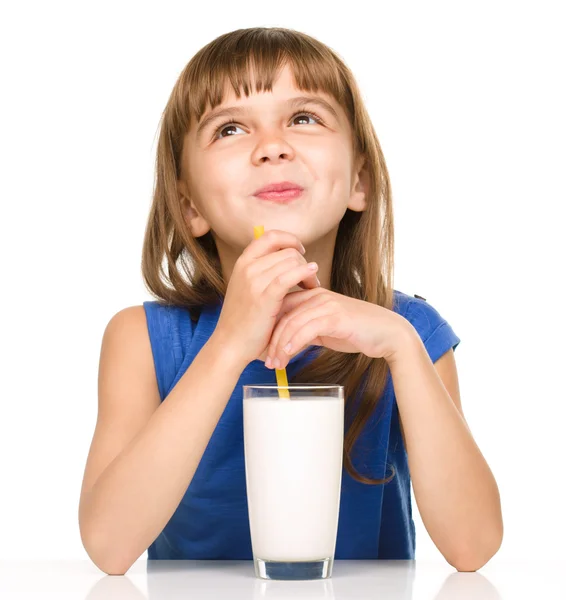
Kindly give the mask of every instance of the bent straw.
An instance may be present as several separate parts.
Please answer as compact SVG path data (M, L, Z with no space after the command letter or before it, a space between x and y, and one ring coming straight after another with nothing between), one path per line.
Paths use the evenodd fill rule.
M288 381L286 372L285 368L281 369L275 369L278 388L279 396L281 398L285 398L290 399L288 387ZM258 226L254 226L254 238L257 239L263 235L264 231L264 225L260 225Z

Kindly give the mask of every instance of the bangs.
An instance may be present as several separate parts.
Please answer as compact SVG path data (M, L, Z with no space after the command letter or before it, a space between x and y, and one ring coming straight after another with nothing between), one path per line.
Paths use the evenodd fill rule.
M254 93L269 92L283 67L289 66L298 89L307 92L323 92L334 98L344 109L349 118L353 120L353 103L346 80L332 51L299 32L274 28L254 28L220 36L195 55L192 67L186 74L184 90L181 96L184 100L181 110L187 111L183 120L187 130L192 122L198 123L207 109L211 110L222 103L229 83L238 99L243 94L247 97Z

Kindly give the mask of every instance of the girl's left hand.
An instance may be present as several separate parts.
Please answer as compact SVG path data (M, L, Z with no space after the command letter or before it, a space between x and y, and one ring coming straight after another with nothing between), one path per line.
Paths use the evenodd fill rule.
M266 356L271 358L271 364L267 359L265 365L270 368L285 368L290 358L311 345L324 346L337 351L349 353L363 353L370 357L392 359L412 327L409 321L399 314L378 305L346 296L319 287L307 290L289 293L283 301L280 313L281 317L274 328Z

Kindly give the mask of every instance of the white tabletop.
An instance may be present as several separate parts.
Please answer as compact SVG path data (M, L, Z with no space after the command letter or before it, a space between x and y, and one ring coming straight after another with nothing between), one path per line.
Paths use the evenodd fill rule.
M201 600L205 599L228 600L288 599L297 600L365 600L488 600L534 598L549 600L566 598L566 586L560 582L566 563L542 561L508 562L495 558L476 573L459 573L445 562L368 560L360 561L335 560L332 578L319 581L268 581L255 578L252 561L137 561L124 576L108 576L88 560L51 561L47 560L0 560L0 598L8 600L25 599L124 600Z

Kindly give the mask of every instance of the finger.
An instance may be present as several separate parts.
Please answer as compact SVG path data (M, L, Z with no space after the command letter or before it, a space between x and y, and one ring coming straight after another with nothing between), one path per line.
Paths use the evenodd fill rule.
M266 255L275 251L291 247L295 248L302 254L303 247L299 239L292 233L280 230L273 229L266 232L258 238L251 241L251 243L244 249L243 254L250 258L255 259Z
M319 283L316 275L318 264L314 270L308 269L301 269L299 272L305 273L303 277L297 280L294 274L302 267L306 267L309 263L292 248L290 255L286 250L267 257L261 260L263 269L256 276L260 278L263 284L262 286L264 290L274 279L279 278L281 282L285 281L287 283L285 292L302 282L310 288L318 287ZM277 260L277 255L283 256L285 258ZM264 267L263 263L267 263Z
M297 265L306 264L307 262L303 255L298 252L296 248L285 248L272 253L271 253L256 260L255 263L259 272L262 273L272 268L276 265L285 261L289 261L290 259L294 259Z
M298 306L319 295L325 296L329 291L321 287L317 287L303 291L297 291L288 293L283 300L280 311L282 313L288 313Z
M321 284L316 274L311 277L307 279L303 282L299 282L297 285L301 287L306 290L308 289L312 289L319 288Z
M295 286L301 281L308 281L318 269L317 263L309 263L293 267L292 269L292 263L284 264L286 260L274 267L271 271L267 272L260 278L259 282L260 288L264 288L262 294L267 301L276 301L279 305L279 309L285 297L289 294L289 290Z
M331 335L335 329L338 317L337 313L331 312L324 304L305 311L289 320L283 330L274 352L271 356L274 364L276 366L275 360L278 359L281 366L275 368L285 368L290 358L296 351L299 348L313 344L320 345L321 343L320 336ZM285 349L288 343L290 347Z
M328 296L321 294L311 295L301 292L294 292L293 294L301 296L305 300L301 303L300 298L295 299L296 305L293 309L289 309L285 312L281 313L272 334L266 355L274 359L281 336L290 319L295 319L297 316L305 311L320 305L328 301Z

